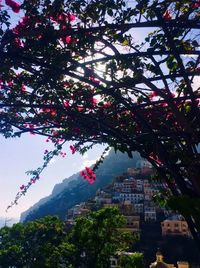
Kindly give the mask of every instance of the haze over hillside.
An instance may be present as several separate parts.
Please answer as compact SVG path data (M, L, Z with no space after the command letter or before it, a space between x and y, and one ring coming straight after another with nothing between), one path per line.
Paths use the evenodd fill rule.
M89 185L88 182L83 180L79 173L75 174L68 178L64 179L62 183L55 185L51 195L47 196L42 199L29 209L21 214L21 218L20 221L24 222L49 215L57 215L61 218L64 219L66 215L67 209L94 196L97 190L98 189L104 187L113 180L114 177L120 175L124 172L130 167L135 167L141 159L139 153L135 152L132 159L125 154L119 153L115 153L112 149L109 154L96 172L97 176L97 180L93 185Z

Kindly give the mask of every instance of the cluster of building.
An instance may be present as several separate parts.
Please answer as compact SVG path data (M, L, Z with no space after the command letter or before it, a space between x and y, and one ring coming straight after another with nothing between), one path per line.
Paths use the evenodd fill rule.
M153 201L153 196L157 194L157 193L165 188L162 182L151 182L150 178L152 174L152 167L145 161L141 167L136 169L134 168L128 168L127 173L114 179L113 183L103 189L99 189L96 193L96 196L92 199L86 202L77 205L68 210L67 215L67 222L73 225L77 217L86 215L91 211L97 210L103 207L117 207L126 219L126 225L121 229L131 232L140 237L143 226L155 222L159 223L162 231L162 236L171 236L178 235L191 238L191 234L188 228L187 223L182 216L173 214L171 211L161 208ZM149 267L162 267L175 268L175 265L163 263L163 257L157 253L157 260ZM189 268L188 263L184 262L177 262L178 268ZM111 267L117 267L117 258L113 257L111 261Z
M164 220L161 222L162 236L173 235L179 235L191 237L191 235L186 221L179 215L175 215L170 211L159 207L153 200L153 196L157 194L160 191L164 189L164 184L160 182L152 183L149 179L152 173L152 169L149 163L144 161L140 168L129 168L125 175L115 178L112 184L108 185L105 189L99 189L96 194L95 198L91 201L77 205L68 210L67 215L67 221L72 224L73 224L75 218L79 216L83 216L93 210L96 210L103 207L117 207L127 220L124 229L128 230L139 236L141 232L141 222L145 223L160 220L160 214Z

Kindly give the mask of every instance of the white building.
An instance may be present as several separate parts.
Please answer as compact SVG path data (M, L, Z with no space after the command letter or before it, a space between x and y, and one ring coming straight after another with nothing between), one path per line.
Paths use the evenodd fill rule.
M137 179L136 182L136 190L141 192L142 190L143 192L143 180L139 179Z
M120 193L120 200L123 201L130 201L130 202L135 204L140 202L140 201L144 200L144 194L139 192L134 192L136 193Z
M126 179L122 182L116 182L114 183L114 187L113 187L115 191L119 191L123 193L130 193L134 191L134 189L135 191L137 187L137 183L135 179L133 178L129 178L131 179Z

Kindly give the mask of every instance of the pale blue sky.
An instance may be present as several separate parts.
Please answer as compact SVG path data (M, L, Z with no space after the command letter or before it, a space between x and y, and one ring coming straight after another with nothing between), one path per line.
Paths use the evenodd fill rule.
M26 195L21 198L18 205L13 207L6 213L5 212L6 207L14 200L15 195L19 190L20 185L27 183L30 177L25 174L25 171L34 169L40 166L43 162L43 154L45 149L53 148L53 145L46 143L44 137L33 136L28 133L20 138L12 139L5 139L0 135L0 186L0 217L15 218L20 218L20 213L27 209L42 198L50 194L55 184L61 182L62 180L79 171L85 166L91 164L92 160L96 159L101 153L103 149L101 146L98 146L83 157L78 154L72 155L69 146L71 143L66 144L64 148L67 155L65 158L60 157L56 157L54 162L48 166L41 176L41 179L34 184L29 190Z
M16 194L19 190L19 188L22 184L26 184L30 178L24 173L28 170L36 169L43 164L43 154L45 149L48 149L49 144L45 142L46 138L31 135L26 133L25 135L17 139L5 139L0 135L0 212L0 217L13 218L19 218L20 214L42 198L50 194L55 184L60 182L65 178L81 170L84 166L92 164L101 154L102 150L103 150L101 146L97 146L94 150L90 151L86 156L82 157L78 154L72 155L68 145L72 144L65 145L67 156L66 158L58 157L55 160L43 173L40 180L36 182L36 184L31 187L26 195L19 200L19 204L9 209L7 213L5 211L10 202L14 200ZM20 16L22 17L21 11L18 15L10 11L12 25L16 24ZM135 29L133 35L136 41L140 41L141 33L142 29ZM10 9L5 4L4 8ZM18 3L23 2L19 0Z

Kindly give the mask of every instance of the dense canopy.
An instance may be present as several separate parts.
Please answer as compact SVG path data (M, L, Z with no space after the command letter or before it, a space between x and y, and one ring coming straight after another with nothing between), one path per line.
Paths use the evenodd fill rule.
M19 268L23 268L27 267L34 268L36 267L41 268L80 268L106 268L110 267L110 258L119 252L123 252L129 249L135 241L133 234L124 232L120 229L125 223L125 219L116 208L105 208L92 212L84 217L80 217L75 220L76 224L72 227L53 216L48 216L25 224L19 223L15 224L11 227L6 226L0 229L0 236L1 240L0 247L0 268L6 268L12 267ZM144 268L142 254L134 253L131 259L122 259L122 264L118 267L130 267L131 263L133 268Z
M1 32L0 48L0 132L6 137L15 137L27 132L45 136L56 145L55 152L46 152L44 166L35 173L28 186L24 186L18 194L15 202L38 177L52 155L58 153L67 139L73 142L72 153L78 151L83 152L99 142L131 155L136 150L157 169L160 179L164 181L169 189L166 194L176 196L175 203L180 207L180 202L189 204L190 210L182 211L188 222L194 237L198 238L198 230L200 225L199 212L200 182L199 178L200 166L200 157L198 150L200 139L200 101L199 83L200 67L199 63L200 55L199 43L200 35L200 0L138 0L132 1L118 0L92 1L78 0L25 0L21 5L11 0L2 1L0 13ZM95 179L95 175L89 168L82 175L91 182Z

